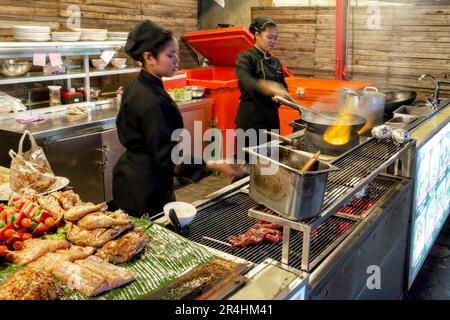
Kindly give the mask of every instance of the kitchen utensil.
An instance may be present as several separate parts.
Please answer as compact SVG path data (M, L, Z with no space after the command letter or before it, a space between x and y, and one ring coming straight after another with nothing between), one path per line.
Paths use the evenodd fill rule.
M31 69L32 65L32 63L27 61L19 61L14 59L11 59L7 60L2 60L0 63L0 73L4 76L18 76L22 75L26 73Z
M107 65L108 64L101 59L91 59L91 61L93 65L96 69L101 70L105 69Z
M182 227L179 220L178 219L176 213L174 209L170 209L169 212L169 218L171 222L172 226L174 226L175 229L177 233L182 233Z
M301 105L288 100L283 98L279 96L274 96L275 100L276 100L285 105L294 109L295 109L301 113L302 113L302 118L305 114L308 118L319 117L320 117L328 121L336 122L337 118L336 114L327 114L315 111L302 106Z
M394 110L403 105L411 105L414 101L416 99L417 93L414 91L402 91L398 90L400 91L392 91L384 92L385 96L385 104L384 109L385 113L391 114Z
M178 220L182 228L183 228L191 223L195 216L197 212L197 211L196 207L190 204L185 202L175 201L176 202L171 202L165 205L163 209L164 213L167 218L170 218L170 210L173 209L175 210L177 217Z
M320 150L318 151L317 151L311 159L305 163L306 164L302 167L301 171L310 171L317 170L313 167L318 163L316 162L320 154Z

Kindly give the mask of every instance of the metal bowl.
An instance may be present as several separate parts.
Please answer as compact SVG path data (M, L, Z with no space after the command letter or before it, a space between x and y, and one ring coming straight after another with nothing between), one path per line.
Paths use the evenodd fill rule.
M192 98L200 98L204 96L206 89L206 87L198 86L185 86L184 88L187 90L192 91Z
M23 75L24 74L28 72L31 68L32 67L32 63L27 61L19 61L12 59L8 60L2 60L0 63L0 73L4 76L10 77Z

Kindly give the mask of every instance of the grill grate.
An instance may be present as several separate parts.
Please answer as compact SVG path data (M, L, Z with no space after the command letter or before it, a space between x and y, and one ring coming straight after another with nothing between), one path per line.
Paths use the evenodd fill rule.
M221 244L209 241L203 241L201 237L206 236L220 241L227 242L226 238L231 235L237 235L243 233L259 221L248 216L248 210L257 204L245 193L239 192L219 202L199 211L193 221L189 226L185 236L190 240L197 242L255 263L260 263L268 257L281 262L282 246L282 242L275 244L264 242L258 245L244 248L231 248ZM310 260L315 262L310 264L312 268L320 261L314 261L317 257L338 240L342 240L341 235L357 223L352 220L333 216L322 224L313 232L311 242L311 251ZM291 249L289 260L289 265L296 268L300 269L301 265L302 241L302 233L297 231L291 231L290 247Z
M377 178L369 184L366 191L364 196L359 198L355 197L345 205L339 208L338 212L352 215L360 217L366 217L366 211L371 207L379 200L383 197L387 190L398 184L399 180L389 179L383 179Z

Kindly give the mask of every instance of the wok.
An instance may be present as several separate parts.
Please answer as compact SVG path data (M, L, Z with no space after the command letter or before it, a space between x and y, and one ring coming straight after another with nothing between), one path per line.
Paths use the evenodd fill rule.
M387 113L391 113L399 107L403 105L409 105L413 103L416 97L417 93L414 91L391 91L383 93L386 95L385 100L385 108L384 112Z
M322 135L325 133L329 126L336 124L338 118L345 116L345 122L339 126L347 126L351 127L351 133L353 134L358 132L364 126L366 122L366 118L353 114L348 113L326 112L320 112L313 111L297 104L292 102L286 103L284 99L281 99L277 97L279 101L283 103L283 104L299 111L307 111L302 113L302 118L294 121L305 125L310 132L316 133Z

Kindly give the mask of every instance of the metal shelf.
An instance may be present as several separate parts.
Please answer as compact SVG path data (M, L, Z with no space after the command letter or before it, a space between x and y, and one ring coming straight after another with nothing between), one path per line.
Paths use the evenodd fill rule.
M26 83L42 81L62 80L69 79L84 78L87 74L83 72L77 73L60 74L50 75L45 75L41 72L30 72L23 76L17 77L0 77L0 85L13 84Z
M92 70L89 74L90 77L104 76L107 75L126 74L131 73L135 73L140 72L141 68L129 68L121 69L109 68L109 69L93 71Z
M16 42L0 42L0 58L25 57L32 57L33 52L42 51L46 52L53 51L58 51L62 56L77 55L93 55L101 53L102 50L109 49L117 50L124 46L126 42L124 41L88 41L66 42Z

